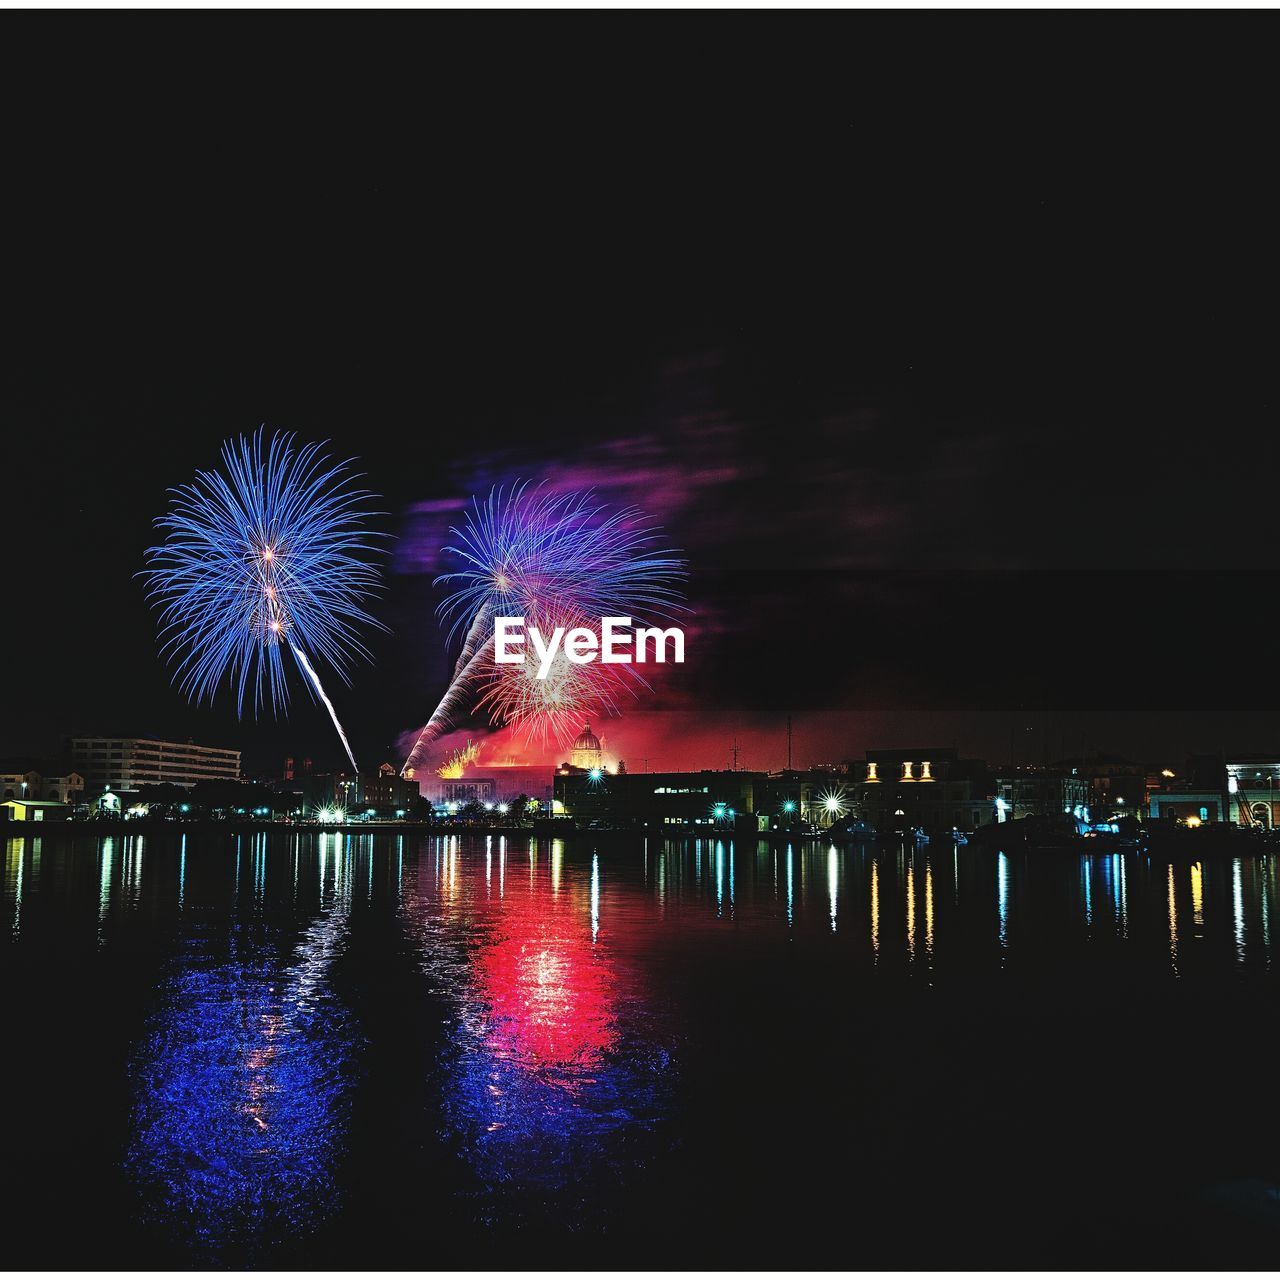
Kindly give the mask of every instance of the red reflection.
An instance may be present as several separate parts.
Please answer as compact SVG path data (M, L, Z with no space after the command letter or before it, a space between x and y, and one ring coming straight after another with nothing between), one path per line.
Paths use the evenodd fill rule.
M510 877L498 908L500 938L479 950L475 960L476 996L488 1009L484 1035L488 1048L496 1057L512 1059L528 1067L595 1068L616 1039L614 1012L615 979L592 935L589 899L584 889L555 893L541 875L532 883L523 883L523 877Z

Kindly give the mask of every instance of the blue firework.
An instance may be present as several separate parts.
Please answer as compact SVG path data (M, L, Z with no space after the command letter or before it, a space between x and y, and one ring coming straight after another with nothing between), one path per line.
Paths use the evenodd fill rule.
M525 668L486 666L497 616L522 616L535 622L546 635L557 625L569 629L611 616L630 616L636 626L685 611L678 602L687 564L678 554L662 545L661 531L637 507L613 508L596 501L590 492L552 493L544 486L521 483L474 500L461 528L450 529L457 541L443 550L461 560L462 568L435 580L450 591L441 606L441 616L451 622L449 641L464 637L450 685L416 740L403 771L411 777L431 739L469 704L487 709L493 719L543 739L561 737L565 726L589 712L614 711L617 684L628 679L609 667L574 668L569 682L528 681ZM632 671L630 678L643 686L643 680Z
M240 715L251 694L255 715L265 705L277 712L287 706L289 696L282 652L287 646L342 730L307 655L320 659L349 684L348 669L355 659L370 657L357 632L365 625L380 626L363 607L380 586L379 568L367 558L379 548L365 527L373 494L356 486L346 463L331 463L317 443L296 446L293 434L274 434L267 440L263 431L223 443L221 471L199 471L193 483L174 489L170 512L155 522L166 538L147 552L148 598L158 607L161 654L173 665L175 683L191 701L211 700L224 679L234 688Z
M658 545L662 537L653 522L634 507L612 509L595 501L590 491L554 494L527 482L491 491L486 501L475 500L462 528L451 529L458 542L443 549L464 562L465 568L436 579L451 590L441 606L442 616L452 619L450 638L477 618L505 614L598 619L614 612L655 619L680 610L676 603L686 570L685 560Z

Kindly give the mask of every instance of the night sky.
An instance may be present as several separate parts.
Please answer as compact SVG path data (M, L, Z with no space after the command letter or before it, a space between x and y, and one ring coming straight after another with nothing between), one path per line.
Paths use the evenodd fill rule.
M993 122L940 111L928 127L860 112L799 122L588 120L554 130L435 119L414 145L414 116L384 111L289 116L241 152L212 107L164 125L157 117L126 148L98 116L73 135L38 129L12 150L1 402L6 671L0 753L54 756L66 732L138 733L241 746L249 767L269 771L286 752L337 765L338 743L299 681L289 721L236 722L231 702L190 709L169 686L137 574L168 487L215 463L221 439L267 423L359 458L394 535L372 664L332 691L363 763L386 759L435 706L449 669L432 583L442 528L470 496L516 476L582 485L650 510L689 559L690 659L603 733L613 752L653 768L724 766L736 734L746 768L784 764L786 714L794 715L796 764L841 759L878 745L955 744L965 753L1030 760L1096 748L1142 758L1273 746L1273 517L1280 462L1275 435L1275 214L1261 120L1239 100L1145 106L1136 94L1087 117L1069 102Z

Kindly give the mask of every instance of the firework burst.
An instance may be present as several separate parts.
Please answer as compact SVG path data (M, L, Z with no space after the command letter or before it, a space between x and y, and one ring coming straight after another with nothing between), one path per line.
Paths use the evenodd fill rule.
M410 777L424 748L459 714L480 708L496 724L509 725L524 737L562 744L578 728L584 715L614 713L621 698L646 683L627 666L576 665L559 656L547 680L539 680L529 654L524 665L497 665L493 652L494 618L519 615L544 631L586 625L607 616L632 616L635 627L682 612L677 600L686 565L674 552L661 547L659 530L636 508L612 509L595 501L590 493L552 494L543 486L522 483L474 501L463 527L450 530L457 541L444 549L464 566L436 580L450 590L439 611L449 625L449 642L462 636L462 646L449 687L418 738L404 768Z
M346 684L352 661L370 656L357 635L359 626L380 626L362 607L379 587L379 573L364 557L375 549L364 527L372 494L353 486L345 464L331 464L315 443L296 448L292 434L275 434L266 442L261 432L222 445L223 470L198 472L193 483L174 489L170 512L156 521L166 539L147 551L148 598L158 607L161 653L174 669L175 684L193 702L211 701L225 679L235 689L238 714L251 699L255 715L265 706L277 713L287 707L289 695L282 652L287 647L329 713L354 769L356 760L309 654L331 667Z
M464 746L451 753L444 762L436 770L437 776L443 779L459 779L464 776L466 768L477 761L480 753L480 748L479 744L469 739Z

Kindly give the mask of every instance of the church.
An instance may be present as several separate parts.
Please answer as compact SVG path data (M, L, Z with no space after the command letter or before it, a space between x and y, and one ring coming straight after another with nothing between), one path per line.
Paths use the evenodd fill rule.
M584 770L603 769L604 765L601 742L591 729L590 725L586 724L571 746L568 763L571 767Z

